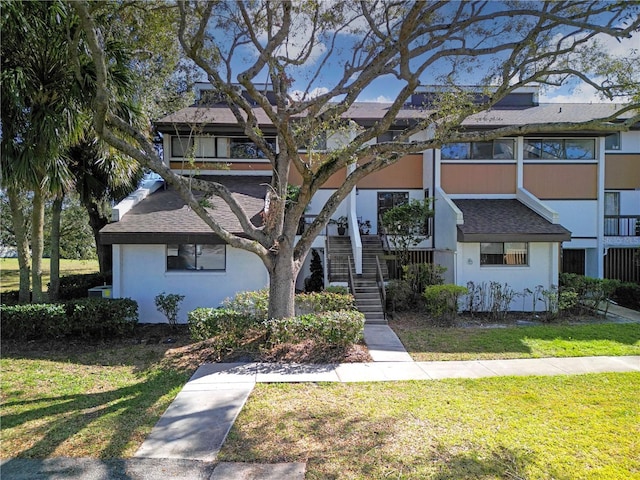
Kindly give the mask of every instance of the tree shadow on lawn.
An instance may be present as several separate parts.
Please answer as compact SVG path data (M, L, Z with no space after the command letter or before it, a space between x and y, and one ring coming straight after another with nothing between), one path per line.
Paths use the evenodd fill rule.
M2 415L2 427L5 431L32 421L38 426L27 430L32 437L36 432L44 432L41 438L32 446L21 451L11 452L12 457L31 458L46 458L53 454L56 449L65 442L108 415L115 415L109 421L114 427L96 427L109 434L108 441L95 452L82 456L96 456L102 458L120 457L132 441L143 441L141 429L153 426L166 406L160 409L156 405L160 398L184 385L188 378L188 374L167 370L159 370L149 375L146 381L106 392L96 393L67 395L22 401L7 402L2 405L4 409L20 405L33 407L19 413ZM151 413L155 408L157 415ZM37 406L45 402L46 406ZM47 421L52 416L57 417Z
M489 447L471 442L464 442L460 445L444 445L430 432L426 432L423 438L417 438L411 433L403 435L401 418L387 417L373 419L363 414L344 415L343 411L305 409L301 408L269 415L263 419L253 418L247 425L240 428L233 427L221 452L220 460L224 461L274 463L299 461L307 463L307 477L327 479L352 478L430 478L439 480L480 478L526 478L526 469L536 459L530 450L501 446Z
M506 325L498 328L468 327L437 327L429 326L416 315L397 316L397 318L389 324L397 333L410 353L434 352L439 353L498 353L533 354L529 342L536 341L552 342L557 341L572 342L576 343L606 341L630 346L639 345L640 339L640 323L609 323L569 324L556 324L529 326Z

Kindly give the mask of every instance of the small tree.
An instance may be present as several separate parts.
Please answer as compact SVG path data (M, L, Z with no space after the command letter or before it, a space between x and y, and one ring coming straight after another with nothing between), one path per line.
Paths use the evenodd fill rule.
M420 200L413 199L406 203L392 208L383 213L382 218L383 227L388 236L390 243L396 251L400 265L404 266L408 264L410 247L418 245L422 240L427 232L428 219L433 215L430 199Z
M318 292L322 290L324 286L324 273L322 263L319 255L317 250L312 250L312 257L310 265L311 276L305 280L305 292Z
M185 296L178 294L166 294L162 292L155 297L155 304L158 311L164 314L171 326L175 328L177 324L177 317L179 309L179 304L184 300Z

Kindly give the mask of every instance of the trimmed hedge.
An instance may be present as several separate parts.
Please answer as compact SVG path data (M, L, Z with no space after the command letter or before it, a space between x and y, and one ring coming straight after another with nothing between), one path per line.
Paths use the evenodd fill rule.
M342 310L338 311L328 311L315 314L309 314L287 319L273 319L267 322L270 341L274 343L293 343L310 340L330 346L346 346L361 341L363 337L365 319L364 314L356 310Z
M87 339L92 338L101 339L110 336L123 336L132 333L138 321L138 303L130 299L83 298L62 303L48 304L0 305L2 337L21 340L40 339L56 337L75 336Z
M437 319L441 321L443 325L453 325L459 308L459 298L468 293L468 288L452 284L446 284L444 285L430 285L425 288L423 296L426 302L427 311Z
M240 338L248 328L259 324L253 317L245 312L241 312L227 308L198 308L188 313L188 324L191 336L195 340L199 341L204 340L220 335L225 335Z
M618 285L611 297L615 302L624 307L640 311L640 284L632 283L623 283Z
M323 291L322 292L302 293L296 295L295 300L296 312L300 314L305 314L317 312L351 310L355 310L355 298L350 294L334 293Z
M88 297L88 289L112 283L112 279L111 275L104 275L98 272L99 273L68 275L60 278L59 300L65 300L80 299Z

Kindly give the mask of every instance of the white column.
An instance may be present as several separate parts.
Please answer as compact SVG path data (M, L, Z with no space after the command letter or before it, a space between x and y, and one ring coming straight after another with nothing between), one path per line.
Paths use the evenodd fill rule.
M597 278L604 278L604 255L605 251L604 238L604 217L605 213L604 206L605 174L605 141L604 137L600 137L597 142L598 148L597 198L597 213L598 211L597 226Z

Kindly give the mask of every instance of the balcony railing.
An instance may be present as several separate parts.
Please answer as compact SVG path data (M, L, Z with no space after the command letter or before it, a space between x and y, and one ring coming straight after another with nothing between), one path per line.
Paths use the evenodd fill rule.
M620 236L624 237L633 236L640 236L640 216L634 215L605 215L604 222L604 236Z

